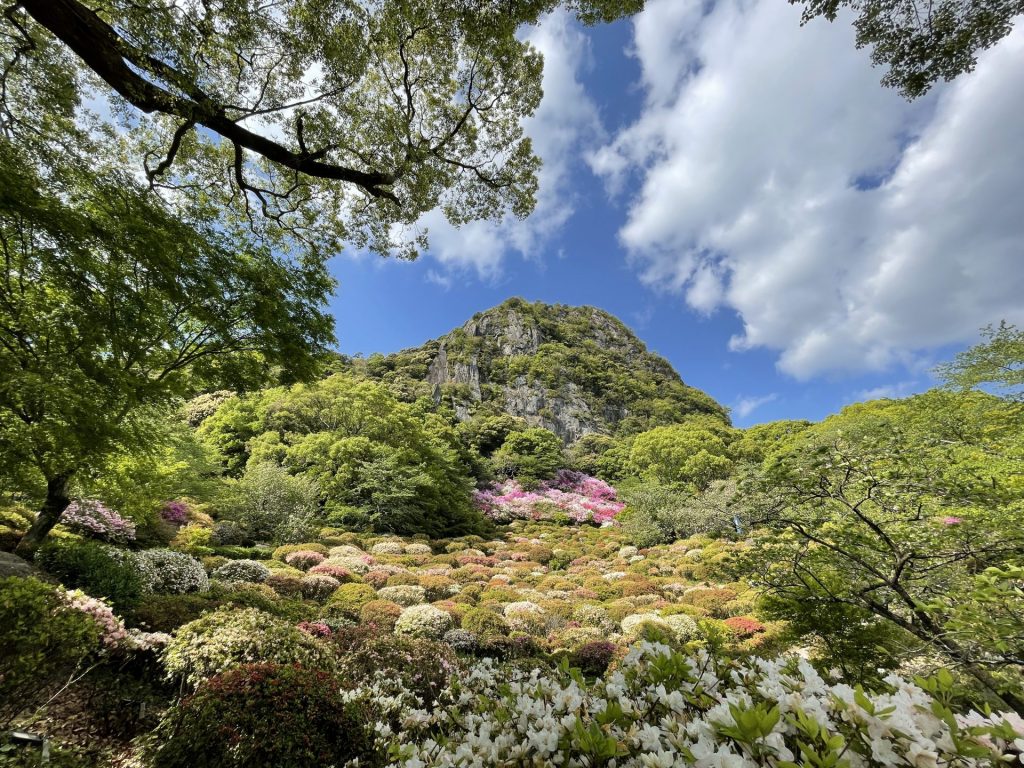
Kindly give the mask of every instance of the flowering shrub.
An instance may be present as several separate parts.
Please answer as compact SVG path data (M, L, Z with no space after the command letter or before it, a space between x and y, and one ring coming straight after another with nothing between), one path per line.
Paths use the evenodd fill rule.
M760 632L764 632L766 628L764 624L748 616L735 616L724 620L724 625L730 629L737 637L748 637Z
M132 628L126 628L121 619L115 615L111 607L101 600L89 596L79 590L68 591L64 596L67 605L74 610L79 611L89 617L100 628L100 639L106 650L154 650L162 648L170 641L170 635L163 633L151 633Z
M381 599L371 601L362 606L360 613L360 620L363 624L375 626L383 632L392 632L399 617L403 611L403 607L391 601Z
M414 637L438 640L442 638L446 632L454 627L454 619L450 614L429 604L427 605L416 605L405 608L397 619L394 630L397 635L406 635Z
M259 583L265 582L271 572L264 564L254 560L240 559L242 560L231 560L215 569L211 575L215 578L224 581L235 581Z
M161 509L160 515L163 520L171 524L180 526L187 523L190 509L188 505L184 502L179 500L166 501Z
M859 768L871 766L996 766L1016 759L1024 742L1024 723L1012 716L955 718L948 707L953 679L912 683L890 675L883 690L871 693L824 681L807 661L795 659L753 660L736 667L701 653L690 659L661 644L643 643L633 646L615 670L590 684L567 667L556 671L500 669L488 658L454 680L433 709L406 705L398 715L403 729L398 735L378 725L382 739L387 739L392 766L555 765L616 765L620 768L669 768L683 764L699 768L789 768L797 764ZM372 688L363 694L373 699Z
M353 573L349 570L340 566L326 563L322 563L312 566L308 571L309 574L317 574L329 576L339 581L339 583L345 583L353 581Z
M579 669L585 675L589 677L599 677L605 673L619 648L613 643L602 640L584 643L571 654L569 662L571 666Z
M155 768L191 768L198 766L248 767L253 766L339 766L372 753L372 739L358 706L348 701L333 678L323 672L290 665L248 664L214 677L201 686L197 692L169 710L157 730L149 750L147 764Z
M205 679L235 666L250 662L297 663L308 667L331 668L331 657L324 646L301 630L255 608L235 610L225 608L207 614L177 629L163 654L163 662L169 679L180 678L194 687Z
M326 558L322 553L309 550L298 550L285 555L284 560L287 564L295 567L301 570L306 570L323 562Z
M400 722L393 716L404 711L432 707L449 684L452 675L461 668L450 647L434 641L397 636L364 636L343 657L339 665L340 678L351 688L350 699L362 702L375 718L389 722L391 728Z
M175 594L183 594L191 592L206 592L210 589L209 579L201 563L193 557L187 554L167 549L152 549L139 552L137 556L140 561L147 564L151 570L150 589L156 593Z
M64 526L77 533L114 543L127 543L135 540L136 532L136 525L99 501L83 499L72 501L65 510L60 521Z
M405 546L404 550L407 555L432 555L432 549L428 544L420 542L414 542Z
M514 519L535 520L556 520L562 516L572 523L585 523L604 524L611 523L626 505L616 500L616 490L600 479L569 470L560 470L552 480L539 484L535 490L527 491L516 481L510 480L500 484L493 484L488 488L474 492L474 503L483 514L496 522L507 523Z

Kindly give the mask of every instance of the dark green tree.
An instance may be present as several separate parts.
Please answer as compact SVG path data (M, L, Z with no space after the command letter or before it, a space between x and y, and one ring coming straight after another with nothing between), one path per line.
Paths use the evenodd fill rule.
M0 249L5 267L0 289L0 461L7 470L36 480L44 498L36 521L18 549L30 554L62 516L75 477L100 465L115 452L147 445L146 409L180 396L189 396L217 384L251 386L279 374L287 379L309 377L315 369L318 354L332 339L331 321L321 307L333 284L320 262L286 260L259 243L235 237L212 210L198 205L183 213L173 212L131 175L107 168L98 155L91 165L55 154L39 167L28 162L13 143L0 140Z

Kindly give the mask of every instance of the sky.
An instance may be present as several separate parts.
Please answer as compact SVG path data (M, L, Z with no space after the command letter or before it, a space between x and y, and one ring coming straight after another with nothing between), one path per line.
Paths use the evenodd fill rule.
M868 51L856 49L849 17L800 25L800 8L778 0L650 0L641 15L614 24L585 28L561 12L523 33L545 56L544 100L525 126L543 163L536 210L528 219L473 223L458 230L428 213L431 248L413 263L345 253L331 261L339 287L331 306L344 353L393 352L438 337L507 297L601 308L623 319L651 349L669 360L684 379L728 406L738 427L784 418L820 419L857 400L908 395L934 386L932 368L977 340L980 327L1003 320L1024 325L1024 20L1001 43L980 55L977 69L911 103L878 83L884 71L871 66Z

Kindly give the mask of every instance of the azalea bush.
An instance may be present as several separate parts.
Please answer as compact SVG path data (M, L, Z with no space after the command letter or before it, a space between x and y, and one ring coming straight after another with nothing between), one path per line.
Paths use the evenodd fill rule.
M137 557L151 568L150 589L154 592L164 594L181 594L193 592L205 592L209 590L209 579L201 563L195 558L187 554L167 549L152 549L139 552Z
M684 764L700 768L792 768L797 765L866 767L871 766L996 766L1019 762L1024 746L1024 720L1014 714L956 716L951 708L953 680L948 673L914 682L890 675L882 689L869 692L823 679L807 661L795 658L753 659L741 664L719 660L702 652L689 658L662 644L643 642L634 646L612 670L591 683L566 663L556 671L500 666L487 658L452 680L434 708L403 703L395 714L403 730L394 732L385 724L377 726L394 766L553 765L576 766L615 765L619 768L670 768ZM361 691L368 701L376 696L373 687Z
M260 583L264 582L270 575L270 570L264 564L254 560L234 560L227 562L215 569L211 575L215 578L224 581L234 581Z
M36 563L68 587L80 588L92 595L108 599L120 608L136 604L148 590L154 575L151 569L133 553L110 545L91 540L68 537L48 540L36 555Z
M136 536L136 524L99 501L89 499L73 500L65 510L61 518L61 524L74 532L113 543L128 543L134 541Z
M528 491L515 479L493 484L487 489L474 491L474 503L483 514L495 522L507 523L514 519L562 521L577 523L609 524L626 506L617 500L615 489L600 479L570 470L559 470L551 480L540 483Z
M235 610L225 608L207 614L177 629L167 647L162 659L169 679L182 679L189 685L196 686L204 680L241 664L259 662L286 664L298 663L313 668L332 668L332 659L328 650L315 639L298 628L255 608Z

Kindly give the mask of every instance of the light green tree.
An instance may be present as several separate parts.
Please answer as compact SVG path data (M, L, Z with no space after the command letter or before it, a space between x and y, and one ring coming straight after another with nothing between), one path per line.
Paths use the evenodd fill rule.
M951 362L938 367L937 372L949 387L963 391L986 385L996 388L999 393L1006 397L1019 400L1024 398L1024 331L1002 321L998 326L988 326L981 331L985 341L962 352Z
M752 552L761 584L775 596L808 612L863 611L912 636L974 679L982 691L1023 712L1024 700L1019 694L1024 666L1024 645L986 643L985 632L964 632L971 619L962 606L980 586L975 575L987 569L1019 566L1024 556L1024 537L1018 524L1024 507L1024 434L1024 405L976 392L962 394L936 390L901 401L884 400L856 405L794 435L766 458L762 486L765 529ZM1020 626L1024 614L1018 609L1013 620Z
M130 175L110 169L98 143L94 162L82 162L76 156L51 153L32 164L18 145L0 139L0 251L6 267L0 286L0 467L39 487L43 503L34 525L19 545L19 552L30 554L62 516L75 478L103 464L110 455L152 443L145 415L151 407L219 385L250 386L272 377L299 378L313 374L319 353L334 336L321 304L333 284L322 265L279 257L265 245L233 235L214 210L199 203L174 213Z
M424 413L415 405L400 402L386 385L337 373L317 383L270 389L228 401L199 428L201 437L221 452L228 467L237 474L258 463L272 463L316 483L327 513L342 515L344 524L403 534L457 535L474 531L481 521L470 504L471 481L453 430L434 414Z
M728 446L733 434L732 428L717 419L696 417L678 424L655 428L636 436L631 445L628 464L630 470L641 478L666 483L679 483L688 485L697 490L703 490L714 480L726 477L734 464L728 456Z

